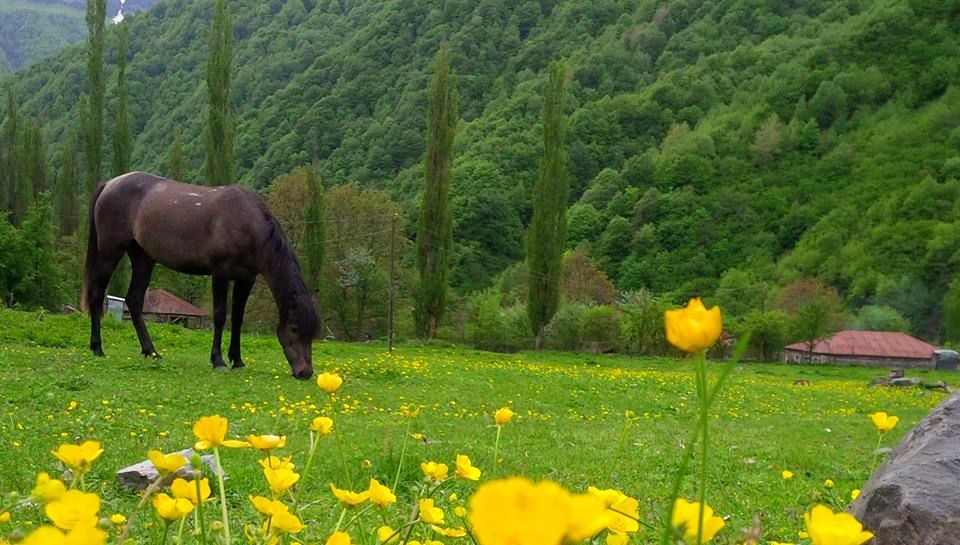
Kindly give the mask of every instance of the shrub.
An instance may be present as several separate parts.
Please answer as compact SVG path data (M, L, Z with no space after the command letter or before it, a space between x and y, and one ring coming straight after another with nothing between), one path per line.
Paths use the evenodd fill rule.
M580 334L581 317L584 311L584 306L568 304L562 306L547 326L545 331L547 348L555 350L574 351L579 349L581 341Z
M618 336L620 325L620 312L612 306L604 305L588 308L582 313L580 323L580 335L582 345L588 350L592 352L608 351L616 348L618 341Z

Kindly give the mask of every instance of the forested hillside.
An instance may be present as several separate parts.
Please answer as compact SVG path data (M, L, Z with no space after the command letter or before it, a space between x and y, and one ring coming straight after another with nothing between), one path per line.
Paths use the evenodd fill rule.
M426 94L434 56L443 41L450 45L462 96L452 186L456 261L451 279L462 293L497 285L506 298L510 275L496 276L524 258L523 232L530 219L530 195L542 149L540 113L546 66L553 59L563 59L569 68L568 147L572 177L568 247L584 246L622 293L643 290L678 300L697 293L715 298L741 317L773 304L779 288L810 276L837 290L853 320L869 321L878 308L908 322L903 327L931 339L959 336L960 317L960 207L960 103L958 45L960 2L869 0L828 1L694 0L502 0L429 2L401 0L231 0L235 36L233 96L237 122L237 174L241 182L260 189L317 155L326 186L357 182L361 187L385 189L403 204L411 237L423 178ZM128 74L135 139L133 166L167 173L167 152L178 128L187 154L188 179L202 181L206 43L212 5L192 0L167 0L133 20ZM75 127L84 78L82 49L76 47L18 74L15 86L22 114L43 117L47 142L59 142L66 129Z

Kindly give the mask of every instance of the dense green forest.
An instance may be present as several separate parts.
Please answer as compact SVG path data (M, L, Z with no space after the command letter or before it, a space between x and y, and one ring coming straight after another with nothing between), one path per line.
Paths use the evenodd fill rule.
M960 340L960 175L959 2L870 0L825 1L695 0L523 0L519 1L231 0L235 38L232 98L237 126L237 180L268 193L271 183L318 156L324 186L364 188L397 202L404 214L406 236L413 239L424 174L427 93L434 57L442 42L449 45L461 95L451 188L455 253L451 281L459 294L481 293L461 303L466 312L503 324L526 319L510 307L523 297L524 232L531 219L531 195L543 150L541 112L548 62L561 58L569 69L566 142L571 176L567 247L616 287L620 304L644 308L647 300L677 302L696 294L725 305L732 324L764 322L767 309L792 307L789 299L816 277L819 292L838 295L847 325L904 329L933 340ZM188 0L167 0L131 19L129 82L134 168L165 173L175 133L183 144L188 180L203 181L206 43L213 4ZM84 84L83 50L75 47L19 73L13 84L22 116L41 117L55 172L61 163L58 142L78 124L77 107ZM556 323L600 324L614 311L591 307L617 299L587 297L577 318L558 313ZM468 331L453 312L450 326Z

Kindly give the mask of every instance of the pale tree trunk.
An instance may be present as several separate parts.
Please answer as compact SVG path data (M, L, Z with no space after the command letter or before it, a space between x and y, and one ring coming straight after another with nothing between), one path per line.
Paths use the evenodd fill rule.
M544 342L545 332L545 325L542 321L539 325L538 330L536 337L535 344L535 350L538 351L542 350Z

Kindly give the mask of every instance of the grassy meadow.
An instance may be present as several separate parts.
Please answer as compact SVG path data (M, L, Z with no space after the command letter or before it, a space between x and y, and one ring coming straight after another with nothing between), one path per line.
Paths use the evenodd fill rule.
M208 362L211 333L154 324L149 325L162 360L142 359L132 325L108 320L103 333L107 358L97 360L87 352L87 318L0 310L0 492L29 492L40 470L58 477L63 468L49 452L62 443L95 438L106 449L86 478L87 486L105 499L101 514L130 511L138 496L116 484L114 471L145 459L146 450L173 451L193 446L192 424L199 416L219 414L230 419L230 437L269 433L289 436L288 446L277 454L292 456L300 471L306 458L309 420L321 414L334 418L335 435L321 438L314 464L302 483L303 517L309 528L297 536L305 543L324 542L340 513L328 485L364 490L371 477L392 486L404 446L406 451L396 492L401 501L387 515L399 521L411 499L410 484L422 479L418 463L432 459L453 466L456 454L468 454L486 479L511 475L553 480L577 492L590 485L621 490L639 500L641 517L655 525L669 494L670 479L696 418L693 368L685 360L560 353L493 354L448 344L400 344L391 356L382 344L317 343L314 348L314 370L338 372L346 381L332 400L311 381L293 380L275 337L249 335L244 338L245 371L213 373ZM890 447L946 395L937 391L870 387L869 379L886 371L866 368L799 367L776 364L744 364L735 369L710 419L712 448L708 503L729 521L715 542L733 544L758 515L766 540L795 541L804 512L819 502L842 508L879 462L874 455L878 436L867 415L878 410L901 416L900 425L883 440ZM268 493L255 450L223 450L230 510L237 519L255 520L247 495ZM491 415L500 406L510 406L518 416L503 428L498 464L492 460L496 432ZM14 526L27 529L43 520L37 508L15 510L12 523L0 525L0 538ZM957 374L916 372L921 377L956 384ZM458 480L447 490L466 497L476 484ZM140 528L141 544L157 538L158 524ZM633 543L659 542L655 532L641 529ZM363 528L375 528L382 522L373 516ZM789 481L780 477L783 469L795 474ZM628 410L635 415L624 433ZM795 379L805 379L810 385L794 386ZM692 478L684 494L693 496ZM624 436L622 457L615 456Z

